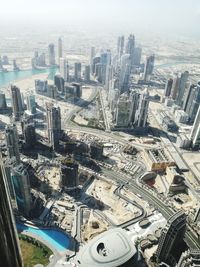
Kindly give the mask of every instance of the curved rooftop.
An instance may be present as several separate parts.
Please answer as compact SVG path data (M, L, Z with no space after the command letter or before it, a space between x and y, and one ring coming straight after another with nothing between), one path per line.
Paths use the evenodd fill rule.
M81 267L98 267L102 266L107 267L115 267L120 266L125 263L133 257L137 252L137 251L131 239L126 230L120 228L116 228L107 231L103 233L96 237L83 247L78 254L76 258L76 264Z

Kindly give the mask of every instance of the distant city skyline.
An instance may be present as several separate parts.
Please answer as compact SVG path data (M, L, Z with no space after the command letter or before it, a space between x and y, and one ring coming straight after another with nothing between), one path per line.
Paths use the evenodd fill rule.
M154 0L150 1L144 0L139 1L135 0L83 0L57 0L59 1L51 0L36 1L28 0L29 1L21 0L16 1L11 0L1 2L0 15L0 25L15 23L22 23L26 21L26 25L43 22L41 27L44 27L46 21L46 24L51 24L67 26L68 25L90 29L104 29L104 31L115 30L126 30L152 32L163 34L173 34L189 36L194 36L200 38L199 28L200 10L200 2L197 0L186 1L188 0L178 0L174 1L170 0L162 0L164 1ZM95 21L95 24L90 22ZM105 28L105 23L107 27Z

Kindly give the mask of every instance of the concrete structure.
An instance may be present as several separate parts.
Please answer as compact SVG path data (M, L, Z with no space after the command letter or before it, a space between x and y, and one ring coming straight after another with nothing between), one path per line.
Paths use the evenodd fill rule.
M75 264L79 267L101 267L99 266L108 267L132 266L134 267L138 266L137 263L137 251L130 237L126 231L120 228L114 228L116 229L111 229L101 234L96 237L83 247L75 258Z
M185 191L186 187L185 182L184 184L185 179L183 175L177 171L177 167L173 166L168 166L166 169L166 174L168 185L169 185L168 190L169 191L173 193L181 191L181 192Z
M59 92L64 93L64 87L65 81L64 77L61 76L63 75L57 74L54 76L54 83L57 88Z
M174 118L175 116L175 121L178 123L182 123L186 124L188 122L189 118L188 114L182 110L177 110L176 109L175 114Z
M124 49L124 36L119 36L118 38L117 47L117 52L118 58L120 61L121 56L123 55Z
M144 149L144 154L143 152L144 158L148 166L148 169L151 171L165 171L168 166L175 166L175 163L171 157L166 150L162 149L163 148L157 149L153 149Z
M48 51L49 61L49 65L51 66L55 65L56 61L55 60L55 48L53 43L50 43L48 47Z
M53 149L57 148L59 144L59 142L61 131L61 117L60 108L58 107L54 107L53 104L47 103L46 106L46 113L47 127L49 144L51 145Z
M90 152L91 158L95 159L99 159L98 160L102 158L103 154L103 145L101 143L97 142L92 142L90 145Z
M172 267L176 264L177 260L175 257L178 248L180 248L186 229L186 216L182 211L178 211L178 212L170 217L165 228L162 231L161 236L159 240L158 247L156 253L156 255L158 262L164 262L168 264Z
M173 100L176 100L177 95L180 82L180 77L177 76L173 78L173 82L170 96L171 96Z
M129 83L131 67L131 59L129 54L124 54L121 58L120 70L119 81L119 86L120 92L121 94L127 91L128 91L129 87Z
M179 134L177 137L177 139L176 143L179 148L185 149L189 149L191 146L191 140L183 133Z
M0 93L0 110L8 108L7 107L6 98L4 93Z
M179 86L176 98L176 104L182 107L184 100L183 98L186 90L186 84L188 80L189 74L188 70L187 72L186 70L185 72L181 74L180 79Z
M4 168L2 166L2 159L1 158L0 169L0 222L0 240L1 240L0 244L1 266L10 267L21 267L23 266L21 254L20 249L15 222L12 212L11 201L10 203L8 184L7 182Z
M134 48L133 59L133 64L134 66L138 66L139 68L140 65L142 52L142 48L140 47L136 47Z
M84 78L85 82L90 82L90 65L86 65L85 68L84 74Z
M18 209L18 211L24 215L25 216L29 217L30 213L31 205L31 198L30 185L29 176L25 166L22 163L11 169L11 177L14 187L16 198Z
M185 107L185 111L189 116L189 121L192 122L193 122L196 116L200 103L200 81L199 83L198 81L197 86L191 86L187 95L187 99L184 107Z
M95 56L95 47L91 47L90 56L90 65L92 69L93 59Z
M61 57L59 61L59 69L61 77L66 81L69 82L69 67L68 63L65 58L63 58Z
M29 148L34 147L34 146L36 143L36 133L34 124L25 124L23 128L23 131L25 143L26 147Z
M20 90L19 88L13 85L11 85L11 99L12 103L13 113L14 120L18 121L20 118L20 117L23 113L23 108L22 99L21 95Z
M76 62L74 65L74 79L76 82L80 82L81 80L81 63L80 62Z
M18 142L19 141L18 138L17 128L15 124L11 125L7 125L5 131L5 136L7 151L9 160L10 159L14 159L18 164L20 161L20 156Z
M61 183L63 187L70 188L77 187L79 183L78 174L78 167L79 167L77 162L75 162L72 158L68 158L61 161L60 172Z
M192 249L193 250L190 250L183 252L176 266L177 267L196 267L200 266L200 250L196 250Z
M173 83L173 79L172 78L168 79L168 80L165 86L164 96L169 97L171 93Z
M40 93L38 94L42 93L42 94L47 92L48 90L48 81L46 80L35 80L35 89L36 93Z
M155 55L151 55L146 58L146 59L144 71L144 75L143 79L146 83L147 82L149 81L151 76L153 73L154 67Z
M149 93L147 89L146 89L140 93L139 97L138 101L139 100L137 109L135 115L134 125L137 127L146 127L147 123L148 110L149 104Z
M195 147L200 147L200 104L199 107L195 120L193 125L192 130L190 137L190 138L192 142L192 146Z
M131 104L130 100L128 96L123 94L124 95L121 95L117 102L116 113L116 126L119 127L128 127L129 125L130 108Z
M128 38L128 40L126 46L126 54L129 54L130 56L130 63L132 67L134 64L134 57L135 41L135 36L132 34L130 34Z

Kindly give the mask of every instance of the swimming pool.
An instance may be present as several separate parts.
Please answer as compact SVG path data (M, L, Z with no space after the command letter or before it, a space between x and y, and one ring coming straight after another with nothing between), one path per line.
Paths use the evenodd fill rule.
M20 231L26 231L29 233L31 233L38 236L44 240L56 249L57 251L62 252L70 247L70 239L67 235L60 231L51 229L39 229L29 226L19 223L17 223L17 229Z

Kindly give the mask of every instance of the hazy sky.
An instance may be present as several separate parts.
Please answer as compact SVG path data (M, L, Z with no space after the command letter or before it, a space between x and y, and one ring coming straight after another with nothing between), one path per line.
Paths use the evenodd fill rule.
M43 21L43 25L48 23L59 24L64 23L72 25L78 25L90 27L92 28L102 26L105 30L112 29L121 29L119 30L128 29L161 32L169 32L185 35L200 35L200 28L199 24L200 20L200 0L0 0L0 23L16 22L26 22L26 24Z

